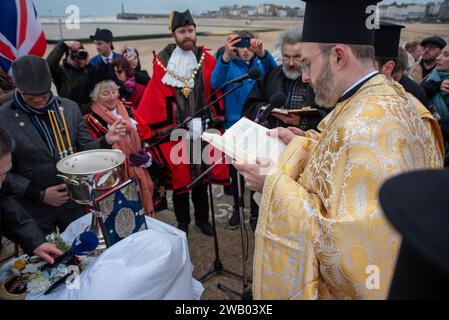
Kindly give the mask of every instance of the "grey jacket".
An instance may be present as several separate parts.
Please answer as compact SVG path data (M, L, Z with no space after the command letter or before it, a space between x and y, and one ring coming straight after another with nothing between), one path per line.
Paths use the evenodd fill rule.
M45 233L50 232L56 225L58 218L75 208L79 217L83 208L72 201L61 207L52 207L41 202L42 193L43 189L63 183L56 176L57 172L56 165L60 159L58 155L53 156L26 113L17 107L11 100L0 109L0 126L8 131L17 144L12 156L13 167L7 178L15 194L20 205L34 218ZM63 107L72 144L77 151L111 148L104 138L95 141L89 133L77 104L67 99L57 97L59 104Z

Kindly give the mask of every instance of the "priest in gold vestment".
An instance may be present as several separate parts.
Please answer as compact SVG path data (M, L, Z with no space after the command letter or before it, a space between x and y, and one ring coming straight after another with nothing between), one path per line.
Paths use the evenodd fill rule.
M342 7L337 1L321 0L309 0L306 7L302 46L303 80L310 83L315 91L317 104L334 109L320 124L317 131L299 132L299 130L277 129L275 133L288 145L276 165L270 163L269 174L264 176L262 164L236 164L251 190L262 192L256 236L253 269L253 293L255 299L386 299L401 240L400 236L385 219L378 202L378 189L387 178L400 173L418 169L442 167L442 154L439 148L441 136L438 125L429 118L430 125L425 125L417 109L401 86L377 73L374 67L373 31L365 27L366 7L377 0L350 0L350 5ZM313 22L328 21L335 26L330 30L322 29ZM342 23L356 25L338 29Z

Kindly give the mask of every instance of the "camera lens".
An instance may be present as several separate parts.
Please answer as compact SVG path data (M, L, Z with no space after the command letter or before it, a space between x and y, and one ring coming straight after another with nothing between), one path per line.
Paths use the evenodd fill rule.
M80 60L84 60L87 59L87 52L85 51L82 51L78 52L78 57Z

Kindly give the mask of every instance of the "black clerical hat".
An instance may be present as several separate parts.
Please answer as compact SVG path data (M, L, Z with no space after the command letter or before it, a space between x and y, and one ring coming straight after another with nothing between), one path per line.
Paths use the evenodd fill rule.
M390 299L449 298L449 237L449 172L441 170L427 170L403 174L388 180L381 188L379 196L381 206L386 216L395 228L401 233L403 240L397 264L390 291Z
M364 45L374 45L374 18L375 12L370 11L370 6L374 6L382 0L350 0L346 1L326 0L303 0L306 4L302 38L303 42L330 43L355 44Z
M36 96L49 93L51 89L52 79L51 73L47 61L40 57L32 55L28 55L18 58L12 65L13 77L16 83L16 86L26 94Z
M187 10L184 12L173 11L170 15L169 20L169 28L171 32L174 32L178 27L182 27L188 25L192 25L196 28L196 25L191 14L189 10Z
M404 26L392 23L382 21L380 24L380 28L375 30L375 56L381 58L394 58L398 57L398 52L401 34L401 30Z

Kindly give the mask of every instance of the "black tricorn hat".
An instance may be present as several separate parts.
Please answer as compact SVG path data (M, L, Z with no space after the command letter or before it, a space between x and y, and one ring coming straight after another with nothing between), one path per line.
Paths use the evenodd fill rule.
M449 187L449 172L441 170L427 170L404 174L390 179L381 187L379 197L382 208L386 216L395 228L401 233L403 240L390 290L390 299L416 299L449 298Z
M196 25L191 14L189 10L184 11L186 12L182 12L174 11L170 14L169 19L169 31L174 32L177 28L182 27L188 25L193 25L196 29Z
M401 30L404 26L392 23L382 21L380 24L380 28L375 30L375 45L374 43L375 51L375 56L379 58L394 58L398 57L399 46L400 42Z
M27 94L36 96L48 93L51 89L52 79L50 69L46 60L40 57L32 55L28 55L18 58L12 65L13 77L16 83L17 88Z
M97 28L95 34L96 35L91 35L90 38L91 40L95 40L108 42L112 42L113 40L113 35L111 31L107 29L101 29Z
M346 1L324 0L303 0L306 4L303 27L302 42L327 43L357 44L362 45L374 45L374 29L375 25L371 25L374 20L370 18L374 15L368 10L370 6L374 6L382 0L350 0Z

